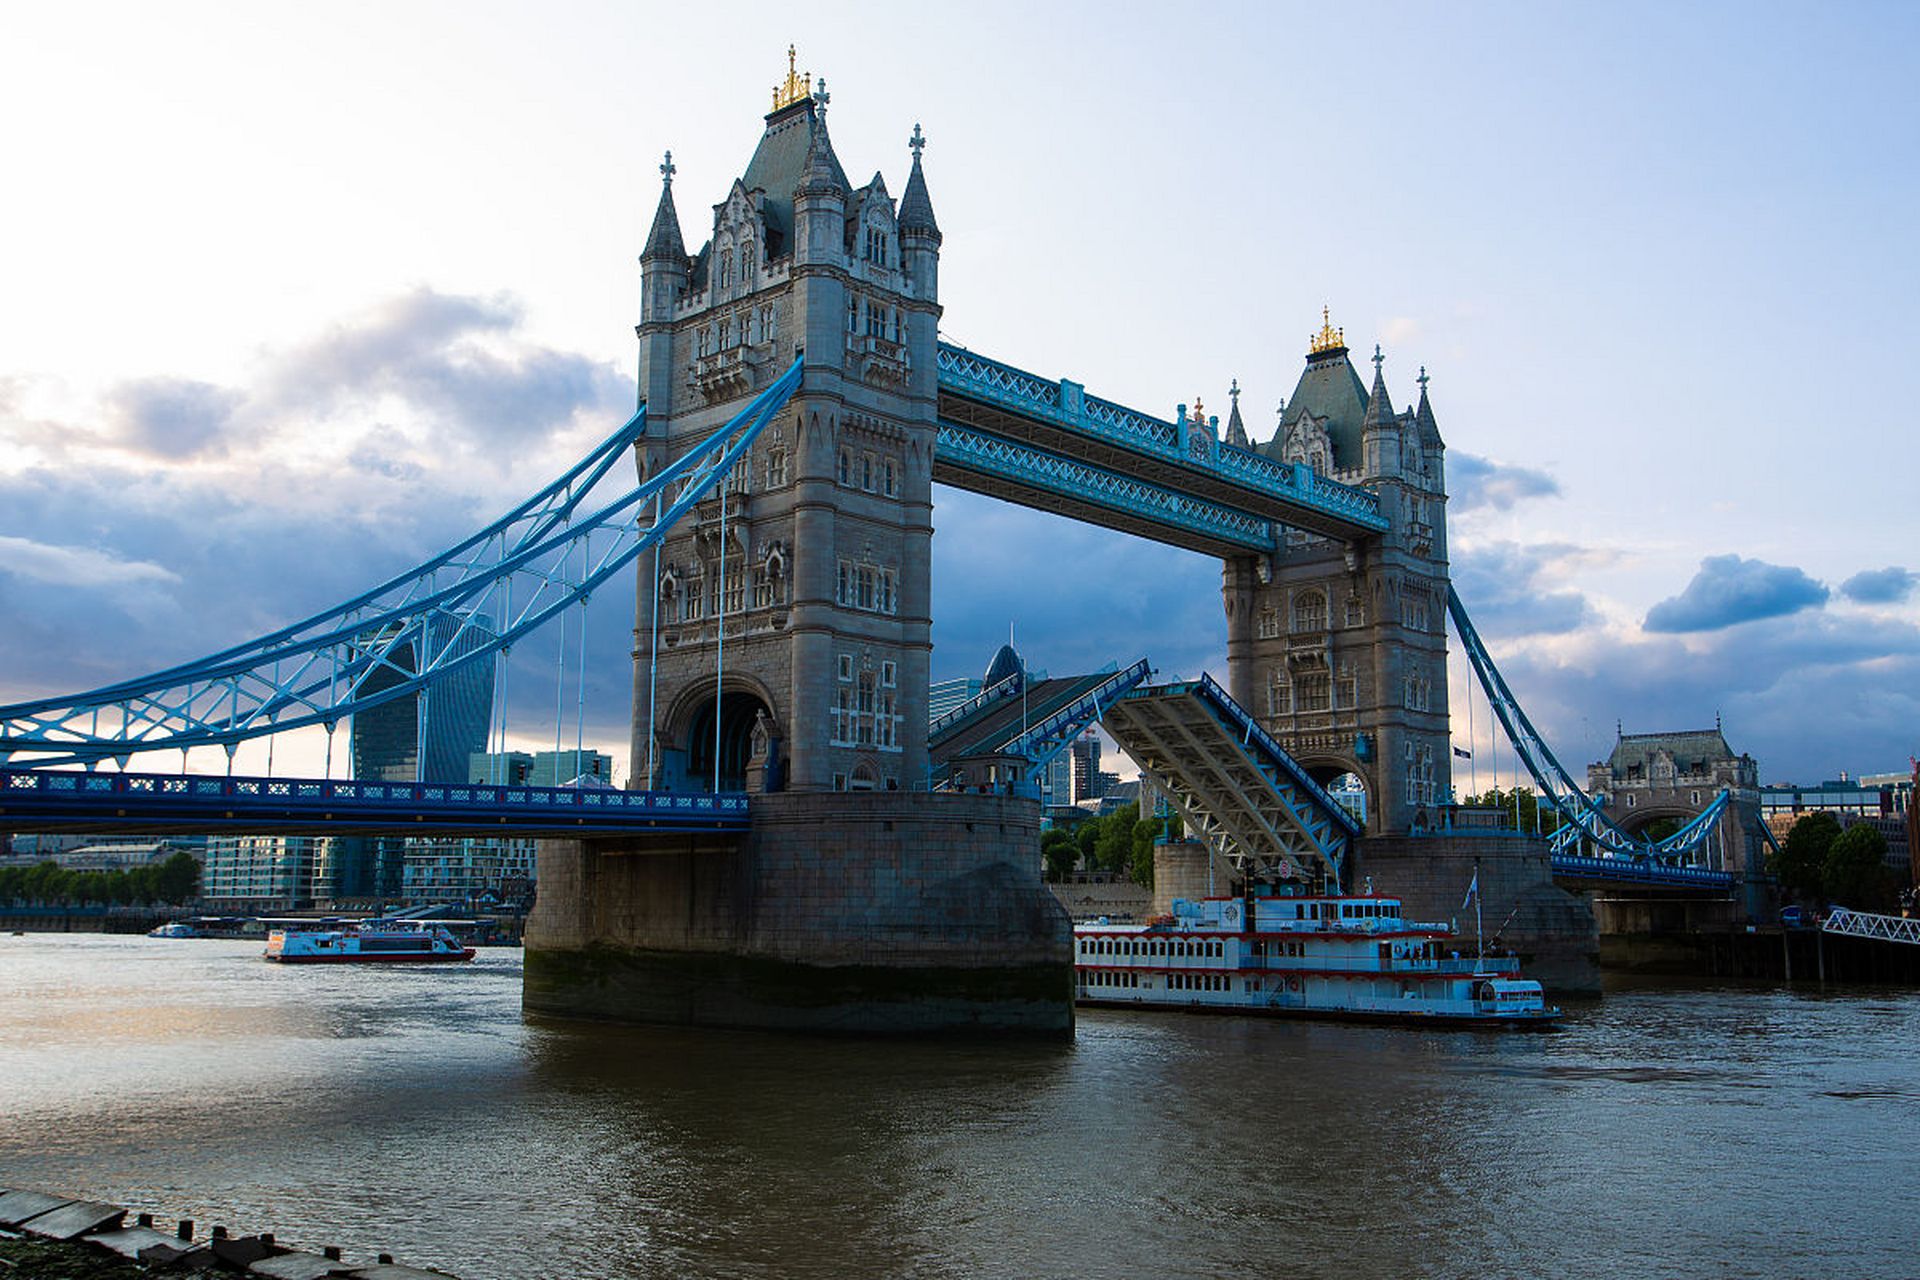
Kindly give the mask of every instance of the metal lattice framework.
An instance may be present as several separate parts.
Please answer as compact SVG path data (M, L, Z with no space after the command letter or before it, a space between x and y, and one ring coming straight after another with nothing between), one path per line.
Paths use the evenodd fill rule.
M1822 925L1823 931L1831 934L1875 939L1920 946L1920 919L1897 917L1862 912L1836 907L1830 910Z
M1183 822L1216 852L1250 875L1303 873L1309 880L1324 877L1337 886L1351 841L1361 833L1361 825L1339 804L1209 676L1199 680L1132 690L1109 707L1102 723L1153 784L1169 797Z
M939 424L935 452L942 469L953 468L1011 483L1030 497L1029 505L1058 511L1060 499L1076 500L1107 514L1153 529L1165 540L1206 552L1270 554L1276 549L1276 529L1270 522L1227 506L949 422Z
M127 760L133 753L219 745L231 752L241 741L315 725L331 729L356 711L409 695L461 667L491 658L588 597L658 541L720 482L800 385L803 365L797 361L736 416L674 462L621 495L589 508L585 500L645 428L645 407L564 475L491 525L448 551L333 609L206 658L74 696L0 706L0 759L33 768Z
M1552 851L1556 858L1577 858L1585 862L1617 860L1719 869L1708 864L1722 855L1717 846L1718 825L1731 796L1723 790L1708 807L1671 835L1655 843L1637 838L1614 823L1596 800L1587 794L1563 767L1525 713L1498 670L1456 592L1448 586L1448 611L1467 657L1500 724L1546 800L1566 821L1553 838ZM1600 859L1580 857L1579 850L1588 845L1598 848Z
M1131 464L1108 473L1137 481L1151 473L1166 493L1181 494L1184 489L1213 495L1219 505L1241 501L1250 505L1234 514L1261 523L1299 524L1330 536L1368 536L1389 528L1377 493L1322 477L1304 465L1278 462L1259 453L1216 440L1211 429L1190 421L1170 422L1086 393L1081 385L1067 380L1053 381L954 345L941 343L937 355L937 378L944 404L951 399L995 407L1009 420L1045 427L1052 438L1072 442L1074 452L1126 455ZM965 427L943 411L939 451L945 461L948 427ZM1085 450L1088 445L1108 446L1102 450ZM1271 550L1271 540L1254 550Z

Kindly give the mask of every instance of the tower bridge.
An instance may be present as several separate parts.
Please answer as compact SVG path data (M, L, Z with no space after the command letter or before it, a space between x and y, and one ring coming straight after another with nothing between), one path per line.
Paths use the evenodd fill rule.
M1085 724L1104 718L1213 852L1330 875L1421 869L1497 852L1440 830L1451 791L1446 626L1451 615L1476 672L1550 799L1595 843L1564 856L1617 861L1643 878L1696 858L1700 843L1635 844L1563 773L1505 688L1449 584L1444 447L1422 370L1417 405L1395 409L1377 346L1369 385L1325 313L1274 439L1253 443L1234 400L1225 427L1196 401L1167 420L937 339L941 242L916 125L898 202L880 173L855 187L828 136L825 90L789 67L746 166L719 202L697 252L682 235L670 152L641 260L637 414L566 475L459 547L334 610L207 659L87 694L0 708L0 763L92 766L158 750L221 746L299 727L326 727L470 670L628 571L637 576L632 672L631 791L616 806L548 796L534 806L501 794L358 794L81 786L54 796L25 783L0 796L0 821L39 822L22 807L104 803L163 824L198 802L274 830L348 821L486 825L489 818L542 834L541 895L527 935L527 1006L556 1012L763 1025L917 1029L965 1024L1058 1029L1070 1024L1071 936L1038 880L1038 808L1014 787L951 785L977 767L991 783L1018 779ZM1041 692L1042 713L1017 725L986 704L929 736L933 484L938 481L1218 557L1227 627L1226 680L1149 686L1145 664ZM1551 887L1545 856L1512 872L1514 900L1574 935L1581 914ZM1364 830L1323 788L1349 774L1368 792ZM660 823L728 838L663 852ZM637 483L611 500L601 496L617 458L632 453ZM1465 874L1428 876L1435 901L1460 893Z

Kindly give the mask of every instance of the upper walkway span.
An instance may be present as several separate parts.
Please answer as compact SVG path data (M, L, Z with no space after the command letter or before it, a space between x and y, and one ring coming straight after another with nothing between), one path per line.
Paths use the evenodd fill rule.
M944 342L938 349L939 430L933 475L943 483L1221 557L1270 553L1284 545L1284 529L1295 528L1347 541L1363 540L1389 528L1377 494L1327 479L1303 464L1286 464L1218 440L1210 425L1188 420L1169 422L1088 394L1076 382L1049 380Z

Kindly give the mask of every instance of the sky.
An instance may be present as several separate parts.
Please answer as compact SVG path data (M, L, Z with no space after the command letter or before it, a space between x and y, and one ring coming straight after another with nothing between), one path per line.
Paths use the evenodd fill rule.
M830 88L834 146L854 182L877 170L900 192L917 122L942 245L943 336L1162 417L1198 396L1222 412L1233 379L1255 439L1267 438L1326 305L1358 356L1379 342L1396 405L1424 364L1448 457L1455 585L1522 704L1575 775L1627 733L1723 726L1769 782L1903 769L1920 748L1920 608L1910 413L1898 406L1919 344L1914 96L1920 11L1905 5L978 4L885 12L858 5L675 7L629 4L74 5L9 5L0 59L9 176L0 224L0 702L66 693L197 657L334 603L456 541L546 482L631 412L639 253L671 147L681 224L694 245L751 152L789 41ZM977 674L1011 626L1031 664L1062 673L1145 656L1166 676L1225 670L1217 563L943 488L936 492L934 676ZM589 608L587 723L555 725L552 641L517 649L508 735L518 747L581 735L625 760L631 592ZM1473 746L1479 782L1499 759L1482 701L1468 730L1466 667L1452 647L1455 741Z

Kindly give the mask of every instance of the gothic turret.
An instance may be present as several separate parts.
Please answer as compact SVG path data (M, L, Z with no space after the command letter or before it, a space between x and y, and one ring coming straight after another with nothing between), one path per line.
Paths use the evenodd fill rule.
M807 148L799 180L793 191L794 228L795 232L794 257L796 263L842 263L846 259L845 232L850 187L833 149L824 118L824 88L801 109L807 111Z
M672 191L674 167L670 150L659 167L664 183L653 222L640 258L642 277L640 317L635 333L641 340L639 398L657 413L665 413L672 389L667 379L672 345L671 321L688 288L690 264L681 233Z
M1230 388L1231 410L1226 430L1225 443L1245 449L1252 447L1240 413L1239 400L1240 391L1236 377Z
M1366 473L1370 477L1400 476L1402 469L1402 421L1394 411L1385 385L1382 367L1384 358L1377 343L1373 358L1375 374L1361 426L1362 444Z
M916 293L928 300L937 296L938 254L942 239L932 208L922 167L921 157L926 140L917 122L908 143L913 156L911 170L899 208L898 226L901 239L902 265Z

